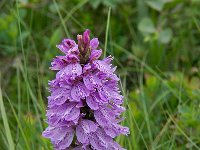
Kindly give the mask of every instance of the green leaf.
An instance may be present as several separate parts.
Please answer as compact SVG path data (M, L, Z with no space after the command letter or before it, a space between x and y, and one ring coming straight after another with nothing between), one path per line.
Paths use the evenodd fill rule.
M165 28L167 29L162 30L159 34L158 40L162 43L166 44L169 43L172 37L172 30L169 28Z
M155 32L155 28L153 23L151 19L149 18L143 18L140 22L138 26L138 28L141 32L148 33L154 33Z
M163 9L164 5L164 1L162 0L150 0L145 2L153 9L158 10L156 11L161 11Z

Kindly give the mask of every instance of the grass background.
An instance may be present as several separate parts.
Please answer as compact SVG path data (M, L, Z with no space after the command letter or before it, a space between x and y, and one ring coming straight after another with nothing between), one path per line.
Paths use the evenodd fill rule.
M48 69L52 58L59 54L59 50L55 47L63 38L70 37L75 39L77 34L81 33L87 28L91 30L92 36L98 37L101 42L100 47L107 50L105 55L111 55L115 56L114 64L118 66L117 72L121 79L120 86L125 97L124 104L127 110L123 115L126 119L122 124L126 125L130 128L131 134L127 137L121 136L116 139L123 147L129 150L141 150L145 149L152 150L193 150L200 149L200 77L199 71L200 63L200 15L199 11L200 7L200 0L64 0L0 0L0 113L0 150L48 150L53 149L50 141L42 137L41 133L47 125L44 123L47 101L46 97L50 94L47 91L47 82L55 76L54 72Z

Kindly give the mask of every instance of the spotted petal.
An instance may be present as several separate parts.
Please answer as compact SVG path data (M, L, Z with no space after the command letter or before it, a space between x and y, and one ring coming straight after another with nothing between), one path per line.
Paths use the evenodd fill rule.
M67 62L61 58L57 57L55 58L54 58L52 63L51 64L52 67L49 68L52 70L60 70L64 68L66 65L67 67Z
M78 125L76 128L76 132L77 140L81 143L86 144L87 143L88 144L89 143L88 139L89 141L89 137L88 136L84 131L81 125Z
M73 99L73 101L75 101L79 102L81 98L82 99L88 96L89 96L89 91L88 90L82 82L79 83L73 86L72 90L71 91L71 96Z
M82 127L85 133L88 134L88 133L95 132L97 129L97 124L90 120L85 119L84 118L81 122Z
M106 134L113 138L116 138L114 137L121 135L119 134L124 134L125 135L129 134L129 129L127 127L123 127L123 126L116 124L111 125L113 126L108 127L104 127L104 132L105 130Z
M54 143L56 148L57 146L60 149L64 149L68 147L69 147L69 146L72 142L74 135L74 130L70 127L65 127L67 126L60 127L58 128L49 126L43 133L43 136L47 138L50 138L53 144Z
M97 87L102 85L101 80L94 74L89 74L83 77L83 79L84 83L87 88L87 89L92 90L95 88L97 88Z
M90 60L91 61L98 59L101 55L102 54L102 50L101 49L99 50L93 50L91 51Z
M112 72L111 67L110 65L103 61L99 60L95 60L93 63L95 68L96 68L100 71L106 73L111 73Z
M74 63L67 65L67 66L58 72L56 76L58 78L70 77L74 78L82 74L82 68L80 64L78 63Z
M70 121L75 120L80 114L80 108L74 107L68 114L68 112L64 114L64 116L65 120Z
M69 50L75 46L76 46L76 44L74 40L68 39L64 39L60 45L57 45L57 49L58 47L63 53L67 54Z
M93 110L95 110L99 109L99 105L97 101L95 101L95 100L92 96L88 96L86 99L86 102L89 107Z

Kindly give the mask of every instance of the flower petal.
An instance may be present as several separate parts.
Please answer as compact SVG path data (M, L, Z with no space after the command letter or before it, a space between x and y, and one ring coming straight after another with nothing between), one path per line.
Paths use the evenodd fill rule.
M80 108L74 107L70 112L66 114L65 112L64 116L65 120L70 121L75 120L80 114Z
M81 98L82 99L88 96L89 96L89 92L87 88L85 87L84 83L81 82L73 86L72 90L71 91L71 96L75 102L76 101L79 102Z
M104 62L108 64L112 63L110 62L115 58L113 57L111 55L107 57L102 60Z
M104 86L100 86L102 87L98 88L99 95L101 99L105 101L109 101L111 99L111 95L110 95L109 91L106 90Z
M97 76L92 74L89 74L83 77L83 79L84 83L87 88L87 89L92 90L95 88L97 88L97 87L102 85L101 81Z
M89 45L90 39L90 30L86 29L84 33L83 34L83 40L85 47L83 48L85 48Z
M85 119L84 118L81 122L82 127L85 133L87 134L88 133L95 132L97 129L97 124L90 120Z
M121 135L119 134L128 135L129 133L129 128L128 127L124 127L120 125L116 124L114 124L110 127L104 127L104 132L105 130L106 134L113 138L116 138L114 137Z
M42 135L47 138L50 138L53 144L54 142L55 146L55 147L59 147L59 149L64 149L68 147L69 147L69 146L72 142L74 134L74 130L70 127L67 127L65 126L57 128L58 127L53 127L49 126L43 133Z
M75 46L76 44L74 40L68 39L64 39L60 45L57 45L57 49L58 47L63 53L67 54L69 50Z
M103 129L98 128L96 132L93 134L92 135L90 139L90 142L93 148L96 149L100 150L104 150L108 149L108 147L111 140L112 142L112 139L108 136L107 136L103 130Z
M65 88L60 88L56 89L56 90L52 92L51 96L48 97L48 105L50 108L56 105L60 105L67 101L69 98L70 94L70 90Z
M64 68L66 65L67 67L67 62L62 59L58 57L57 57L53 59L53 62L51 62L51 66L53 66L49 68L52 70L60 70Z
M108 74L113 73L112 70L111 65L106 63L107 62L105 62L101 60L95 60L93 63L94 67L98 69L100 71L104 73L110 73Z
M99 105L98 102L95 101L92 96L88 96L87 98L86 96L86 102L89 107L93 110L98 110L99 109Z
M103 127L108 125L109 123L110 125L110 121L108 120L103 116L102 117L102 113L98 110L96 111L94 111L94 116L96 121L99 125Z
M73 63L66 66L66 67L59 71L56 75L57 78L71 77L74 78L82 74L82 68L80 64L78 63Z
M88 64L84 65L83 69L83 73L87 73L87 72L91 71L91 64Z
M97 48L99 44L98 38L93 38L90 42L91 49L93 50Z
M80 143L85 144L85 143L89 143L88 139L89 137L88 136L84 131L81 125L78 125L76 128L76 133L77 139Z
M101 48L100 50L92 50L91 53L90 58L90 62L96 60L101 56L102 52Z
M68 148L71 144L73 140L74 135L74 131L71 127L70 130L68 130L61 142L56 145L56 148L57 146L59 150L62 150Z

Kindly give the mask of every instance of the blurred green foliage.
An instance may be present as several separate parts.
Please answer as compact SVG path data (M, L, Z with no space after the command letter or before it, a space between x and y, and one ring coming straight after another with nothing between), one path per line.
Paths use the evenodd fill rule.
M44 119L48 93L47 90L47 82L55 77L55 73L49 70L48 68L53 57L60 54L55 45L68 36L75 39L77 34L81 33L87 28L91 30L92 36L98 37L101 42L99 47L104 48L108 11L111 7L111 15L108 36L107 55L112 55L116 57L114 62L118 67L118 74L121 78L121 88L125 97L125 104L127 111L122 115L126 118L122 123L130 127L131 133L128 137L121 136L116 139L123 147L129 150L136 149L140 150L145 149L171 149L175 150L196 149L200 149L200 89L200 76L199 72L200 66L200 0L194 0L79 0L53 1L45 0L9 0L11 1L0 0L0 71L1 87L4 104L13 141L15 145L15 149L31 149L46 150L53 149L49 140L42 138L41 133L46 125ZM9 143L7 137L8 133L4 125L3 112L0 116L0 139L1 149L5 150L9 149Z

